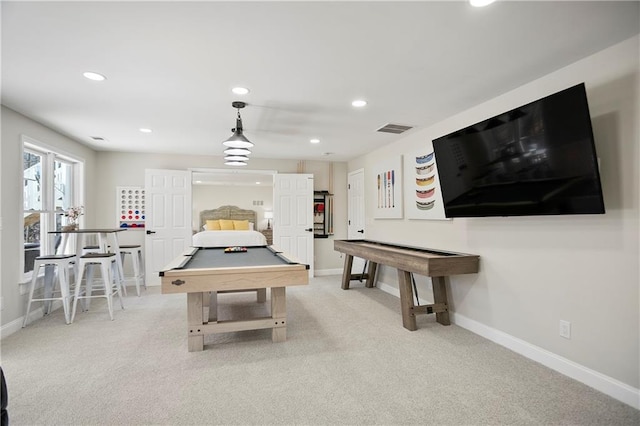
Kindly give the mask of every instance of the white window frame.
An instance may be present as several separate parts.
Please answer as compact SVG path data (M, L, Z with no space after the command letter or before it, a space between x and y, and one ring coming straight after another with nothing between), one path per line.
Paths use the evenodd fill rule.
M47 213L46 220L41 221L41 254L48 253L53 249L54 234L48 234L48 232L55 229L55 211L50 208L55 207L54 190L52 178L54 164L56 160L72 164L72 198L73 206L84 205L84 159L60 149L45 144L25 135L21 135L22 142L20 150L20 164L22 164L25 150L34 152L43 156L42 167L42 209L36 212ZM25 255L24 250L24 232L20 231L19 245L19 270L22 284L28 282L32 279L32 271L24 272ZM24 208L23 191L19 191L19 197L20 219L24 217ZM20 166L20 176L18 182L23 182L24 172Z

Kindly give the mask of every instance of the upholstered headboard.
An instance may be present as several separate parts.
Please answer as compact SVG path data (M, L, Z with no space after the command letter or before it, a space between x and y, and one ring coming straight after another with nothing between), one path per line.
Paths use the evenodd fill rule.
M205 225L207 220L225 219L234 220L247 220L255 224L257 219L257 215L255 211L242 209L236 206L226 205L228 206L222 206L216 209L204 210L200 212L200 230Z

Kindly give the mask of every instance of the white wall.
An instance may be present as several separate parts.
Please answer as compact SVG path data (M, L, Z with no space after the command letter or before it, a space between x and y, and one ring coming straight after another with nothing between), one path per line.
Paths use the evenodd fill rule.
M450 293L455 322L505 341L512 347L533 345L532 351L558 361L567 367L573 366L589 377L613 384L616 389L639 405L638 388L640 384L639 243L639 137L640 133L639 56L639 38L629 40L404 138L397 142L350 162L349 171L365 167L367 239L479 254L482 268L478 274L451 277ZM373 220L375 204L374 165L387 156L411 151L438 137L581 82L586 84L597 149L601 162L601 174L607 214L601 215L456 219L449 221ZM395 271L384 267L379 280L394 292L397 285ZM571 340L559 336L560 319L571 321Z
M96 195L90 190L95 180L96 159L94 151L2 105L1 114L2 129L1 158L1 189L0 193L2 225L1 258L1 281L0 285L3 302L3 309L0 313L0 323L4 326L22 317L26 310L27 296L21 293L19 284L23 276L19 269L22 243L21 236L23 225L22 205L20 204L22 187L22 165L21 148L23 135L54 148L59 152L73 155L85 160L86 187L84 196L86 213L83 218L85 226L94 226L93 218L96 211ZM23 284L22 292L27 288Z

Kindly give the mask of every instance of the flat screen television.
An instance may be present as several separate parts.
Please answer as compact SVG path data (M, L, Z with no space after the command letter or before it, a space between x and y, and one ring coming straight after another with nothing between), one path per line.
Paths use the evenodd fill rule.
M605 210L589 111L584 83L580 84L433 140L434 149L446 217L462 217L603 214Z

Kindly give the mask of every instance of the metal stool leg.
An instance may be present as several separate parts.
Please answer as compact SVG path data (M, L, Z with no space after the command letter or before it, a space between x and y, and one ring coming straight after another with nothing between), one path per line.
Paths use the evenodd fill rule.
M34 269L32 273L32 278L30 287L29 296L26 313L24 318L22 327L25 328L29 317L30 309L33 301L33 297L39 271L41 264L36 260Z
M101 262L101 270L104 286L104 290L107 301L109 313L112 322L114 318L113 313L113 300L112 302L113 285L111 275L112 266Z

